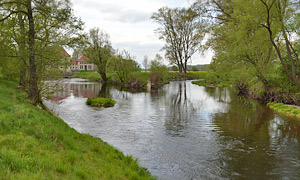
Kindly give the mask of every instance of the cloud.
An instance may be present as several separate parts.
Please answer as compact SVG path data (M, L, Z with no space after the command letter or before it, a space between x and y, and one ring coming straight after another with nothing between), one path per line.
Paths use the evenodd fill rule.
M132 8L134 7L127 6L121 3L116 2L116 0L111 2L103 1L94 1L90 0L87 4L82 1L76 0L73 2L74 6L79 6L86 11L93 11L99 13L100 18L104 20L116 22L127 23L137 23L142 22L149 21L152 13L152 11L148 11L142 10L142 7L138 7Z

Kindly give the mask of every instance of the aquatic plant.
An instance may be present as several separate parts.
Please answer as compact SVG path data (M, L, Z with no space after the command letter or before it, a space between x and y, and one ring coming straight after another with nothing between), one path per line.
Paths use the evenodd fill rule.
M108 98L98 97L96 98L88 98L86 102L87 106L88 105L99 107L105 107L105 108L109 107L113 107L115 105L116 101Z

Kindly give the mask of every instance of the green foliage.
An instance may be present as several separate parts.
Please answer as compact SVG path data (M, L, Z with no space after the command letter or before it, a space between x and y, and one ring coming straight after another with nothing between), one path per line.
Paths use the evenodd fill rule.
M105 108L109 107L113 107L115 105L116 101L113 100L108 98L98 97L96 98L88 98L86 102L87 106L88 105L99 107L105 107Z
M154 179L147 170L139 166L136 160L129 156L125 156L118 150L99 139L86 134L82 134L77 132L61 120L48 111L44 111L30 104L25 93L16 89L17 84L6 81L0 81L0 148L0 179L97 179Z
M91 81L96 81L100 82L101 81L101 77L99 73L95 72L87 71L81 71L83 72L76 73L72 75L74 77L86 79L89 79Z
M274 110L285 115L290 116L295 116L299 118L300 118L300 108L298 106L294 106L288 105L281 103L276 103L272 102L267 104L268 106L269 107Z
M179 70L177 66L174 65L171 67L172 71L178 71Z
M196 66L192 66L192 71L199 71L199 70Z
M168 70L166 66L162 64L162 62L160 60L156 59L152 61L151 62L150 69L151 73L150 78L152 83L157 85L162 84L164 83L168 75Z
M138 63L132 59L132 58L127 52L123 52L118 55L113 56L109 58L107 66L108 71L111 72L115 72L117 75L121 83L125 84L129 82L128 81L132 72L140 71L139 66L138 68Z
M105 82L107 81L106 72L107 65L108 61L112 54L112 49L108 34L98 28L92 28L94 29L90 29L89 35L87 41L87 46L84 51L84 52L88 58L88 62L92 63L96 65L99 73L100 74L103 81Z

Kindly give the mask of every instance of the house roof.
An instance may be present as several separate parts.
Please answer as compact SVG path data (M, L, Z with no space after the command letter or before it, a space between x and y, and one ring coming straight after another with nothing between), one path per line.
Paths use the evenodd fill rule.
M84 55L82 55L77 59L72 59L72 64L77 64L79 62L87 62L85 60L88 58Z
M62 53L63 57L64 56L70 57L70 56L67 51L63 48Z

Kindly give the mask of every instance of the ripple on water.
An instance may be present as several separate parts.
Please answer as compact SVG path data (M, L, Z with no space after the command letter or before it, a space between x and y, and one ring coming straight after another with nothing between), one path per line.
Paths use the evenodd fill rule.
M236 96L230 88L208 88L191 85L191 82L172 82L156 93L130 93L111 88L106 91L108 96L116 100L117 104L112 108L93 108L85 105L86 95L97 96L102 88L99 84L84 82L73 78L70 82L72 86L65 93L66 97L57 104L50 100L45 103L50 109L54 108L56 113L72 127L80 132L87 133L100 138L127 154L138 158L140 164L148 169L152 174L160 179L182 180L189 179L300 179L300 161L299 142L300 122L288 120L276 115L266 107L247 99Z

